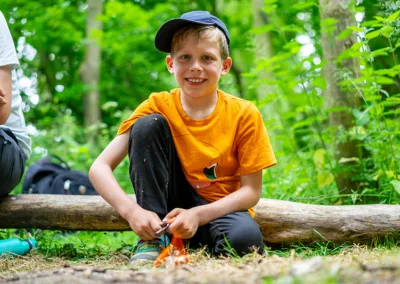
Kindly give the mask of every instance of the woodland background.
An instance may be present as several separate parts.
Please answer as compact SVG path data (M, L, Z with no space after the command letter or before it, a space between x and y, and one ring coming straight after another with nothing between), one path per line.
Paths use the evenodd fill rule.
M231 34L231 54L234 64L229 75L222 78L219 87L228 93L253 101L262 112L279 164L265 171L263 177L263 197L321 204L398 203L400 199L400 63L400 2L393 0L362 0L356 2L347 0L306 0L293 1L271 0L200 0L196 1L114 0L28 0L1 0L0 8L7 20L16 45L21 65L18 71L19 83L24 102L24 111L33 142L33 152L27 166L48 154L58 155L67 161L72 168L87 172L93 161L115 135L119 124L152 92L169 90L177 86L164 64L165 55L155 49L153 43L155 33L163 22L191 10L207 10L224 20ZM133 189L128 176L128 161L124 160L115 173L125 192L133 193ZM21 193L21 185L13 193Z

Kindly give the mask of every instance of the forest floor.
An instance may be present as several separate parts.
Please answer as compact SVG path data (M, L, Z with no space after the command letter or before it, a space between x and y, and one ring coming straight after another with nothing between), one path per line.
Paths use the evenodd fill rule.
M163 267L153 268L151 263L136 265L129 265L129 259L126 255L117 253L113 255L93 260L71 260L63 258L47 258L35 252L23 257L0 257L0 283L55 283L59 284L70 283L78 284L83 283L297 283L400 283L400 248L369 248L362 246L352 246L336 255L324 256L302 257L296 254L294 250L290 256L281 257L275 254L263 256L257 255L249 255L242 258L233 257L219 258L211 258L201 251L189 254L190 263L175 267Z

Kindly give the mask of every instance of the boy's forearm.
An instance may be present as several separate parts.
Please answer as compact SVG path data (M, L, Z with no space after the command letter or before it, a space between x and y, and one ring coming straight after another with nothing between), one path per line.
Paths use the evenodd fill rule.
M92 166L89 172L89 177L97 192L124 218L127 219L128 214L135 210L139 206L134 199L131 198L125 193L116 180L109 165L95 162Z
M200 221L200 225L204 225L220 217L228 214L234 212L243 211L251 208L257 204L260 198L260 193L249 186L243 186L238 190L232 193L217 201L210 203L206 205L196 207L197 213Z

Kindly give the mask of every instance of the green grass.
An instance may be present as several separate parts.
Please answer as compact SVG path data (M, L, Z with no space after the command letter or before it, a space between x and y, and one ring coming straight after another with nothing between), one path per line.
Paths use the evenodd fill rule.
M280 257L290 257L294 255L298 257L305 258L310 258L316 256L329 256L336 255L340 254L343 250L348 249L352 246L346 243L342 244L334 244L330 242L316 242L311 244L294 244L290 246L277 249L273 249L266 247L264 248L268 255L276 255Z
M72 260L81 259L93 259L102 256L108 256L114 253L120 253L128 255L132 254L138 238L133 232L92 232L86 231L70 232L35 230L28 232L24 230L0 230L0 239L4 239L8 238L17 237L24 239L31 237L35 238L38 244L38 253L48 257L64 257Z
M138 238L134 233L129 231L123 232L92 232L88 231L68 232L40 230L34 230L31 232L24 230L18 230L4 229L0 231L0 239L16 237L23 239L31 237L35 238L38 243L38 253L46 257L61 257L72 260L87 259L95 259L99 257L106 257L118 253L130 256L134 251ZM310 258L316 256L332 256L337 255L346 250L350 249L355 245L348 243L337 244L327 241L322 241L309 244L298 243L287 246L283 246L278 248L265 246L264 249L269 256L275 255L281 257L291 257ZM387 236L383 239L374 239L365 244L369 248L377 248L391 250L400 247L400 233L394 233ZM226 249L230 252L230 256L234 258L239 258L234 249L226 241Z
M328 241L319 241L309 244L305 244L299 243L284 247L278 249L265 246L264 248L267 253L271 256L276 255L280 257L290 257L294 256L302 258L309 258L317 256L322 256L322 257L338 255L344 251L348 250L352 248L358 244L353 244L345 242L340 244L336 244L332 242ZM396 232L388 235L382 239L373 239L363 244L370 249L374 249L375 248L379 249L394 250L400 248L400 234Z
M399 275L400 271L363 271L359 264L383 265L397 263L400 255L398 235L391 235L384 239L374 240L367 245L339 244L328 242L317 242L310 244L294 244L290 246L275 248L265 247L266 255L249 254L243 257L238 257L235 251L231 248L231 255L223 257L210 257L206 250L198 250L190 252L190 269L187 265L181 269L161 268L153 269L148 265L130 267L128 261L138 238L131 232L80 232L68 233L57 231L37 231L32 232L39 245L39 250L22 257L8 257L0 258L0 274L3 273L3 277L13 277L12 274L29 271L39 277L37 271L44 271L78 267L74 275L83 279L86 275L81 271L83 267L91 268L96 267L110 269L110 274L104 275L112 278L113 272L117 271L132 278L132 269L147 279L161 282L166 279L173 279L190 283L198 283L198 276L203 281L217 282L244 281L251 279L257 279L264 283L291 283L295 284L312 283L332 284L337 283L358 283L350 281L354 279L359 279L363 282L381 277L385 279L393 279ZM294 268L296 264L305 267L307 262L315 260L321 257L321 264L308 266L310 270L305 272ZM0 230L0 238L16 237L15 230ZM22 238L30 237L28 232L22 230L16 235ZM227 242L226 249L230 248Z

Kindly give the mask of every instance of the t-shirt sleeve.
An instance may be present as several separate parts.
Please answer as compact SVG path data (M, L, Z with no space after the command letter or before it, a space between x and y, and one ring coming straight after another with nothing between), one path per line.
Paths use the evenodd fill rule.
M11 66L13 71L15 69L19 66L19 63L14 44L13 40L11 35L6 21L3 14L2 14L0 10L0 66L12 65Z
M120 135L124 133L129 130L134 123L141 117L144 116L154 113L154 111L151 106L149 99L141 103L133 112L129 118L124 121L123 121L118 130L117 135Z
M247 175L272 166L277 163L270 141L267 131L265 128L261 114L257 108L252 103L245 111L238 128L238 142L237 146L239 163L240 163L239 172L240 175Z

